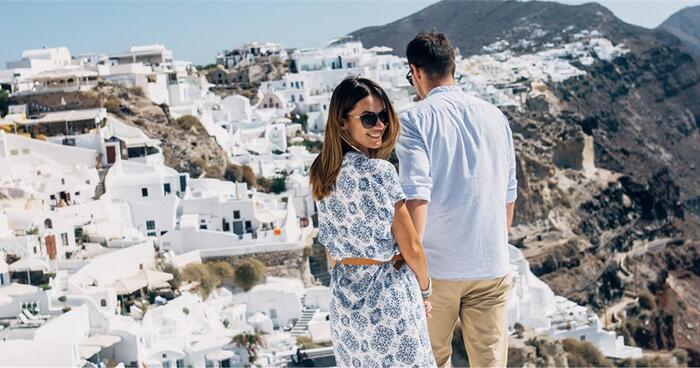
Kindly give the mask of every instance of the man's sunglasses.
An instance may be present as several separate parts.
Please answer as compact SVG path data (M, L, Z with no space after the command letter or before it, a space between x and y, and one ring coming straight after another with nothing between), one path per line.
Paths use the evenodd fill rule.
M412 87L414 84L412 76L412 71L409 67L409 70L405 77L408 82Z
M347 117L358 118L365 129L372 129L380 119L384 125L388 125L389 121L389 114L386 108L378 113L370 112L363 113L362 115L347 115Z

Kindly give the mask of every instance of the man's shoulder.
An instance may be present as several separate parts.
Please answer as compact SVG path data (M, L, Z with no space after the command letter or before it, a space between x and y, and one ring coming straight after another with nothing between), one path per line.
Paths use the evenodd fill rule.
M505 116L500 108L493 104L485 100L475 96L471 95L467 95L466 99L468 105L472 107L473 110L486 114L500 116Z

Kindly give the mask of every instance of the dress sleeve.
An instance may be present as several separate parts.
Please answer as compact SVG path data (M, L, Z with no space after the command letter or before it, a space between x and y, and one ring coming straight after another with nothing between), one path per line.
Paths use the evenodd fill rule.
M397 202L406 200L406 196L405 196L399 181L399 178L396 169L390 162L386 161L382 161L381 168L384 179L385 187L387 191L387 194L393 206Z

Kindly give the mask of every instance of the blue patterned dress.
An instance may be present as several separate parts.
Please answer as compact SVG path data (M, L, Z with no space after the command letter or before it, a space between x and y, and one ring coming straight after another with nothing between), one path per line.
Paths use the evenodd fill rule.
M360 266L338 265L332 269L330 312L331 335L338 367L434 367L435 363L429 341L423 303L416 277L407 265L396 270L390 262L382 265ZM389 260L400 251L391 232L395 203L405 198L398 182L398 176L395 169L388 161L369 158L360 152L349 152L345 155L333 192L317 203L319 218L319 241L326 246L331 256L337 260L348 258L370 258L378 260Z

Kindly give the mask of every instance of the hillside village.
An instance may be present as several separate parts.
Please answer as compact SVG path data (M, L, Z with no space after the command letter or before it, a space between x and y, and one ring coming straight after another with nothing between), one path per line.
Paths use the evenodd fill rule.
M174 52L163 45L136 46L113 54L72 55L66 47L28 50L0 72L0 86L14 102L0 119L0 365L6 366L171 367L288 366L304 360L332 357L330 344L328 271L322 247L315 240L317 229L316 211L308 181L308 171L322 144L332 89L347 75L359 74L380 82L399 112L415 104L412 87L406 82L407 63L384 46L367 49L353 37L341 37L320 48L289 51L277 43L250 44L218 53L215 67L199 71L192 63L174 59ZM532 101L553 99L545 84L586 75L578 66L614 58L627 52L624 45L615 45L593 30L576 33L575 41L525 55L512 55L503 42L484 47L484 53L458 60L459 83L466 91L502 107L525 110ZM521 248L509 247L515 287L509 301L509 324L514 336L523 332L556 340L570 338L590 342L607 357L619 360L642 357L642 348L625 345L623 337L607 329L608 317L556 294L532 272ZM589 172L592 181L615 174L594 167L590 140L572 148L569 159ZM256 84L256 96L215 94L212 89L239 83ZM293 66L293 70L272 78L257 76L272 61ZM258 271L251 282L240 270ZM157 122L134 106L160 117ZM203 148L216 145L216 154ZM178 132L165 138L162 131Z

